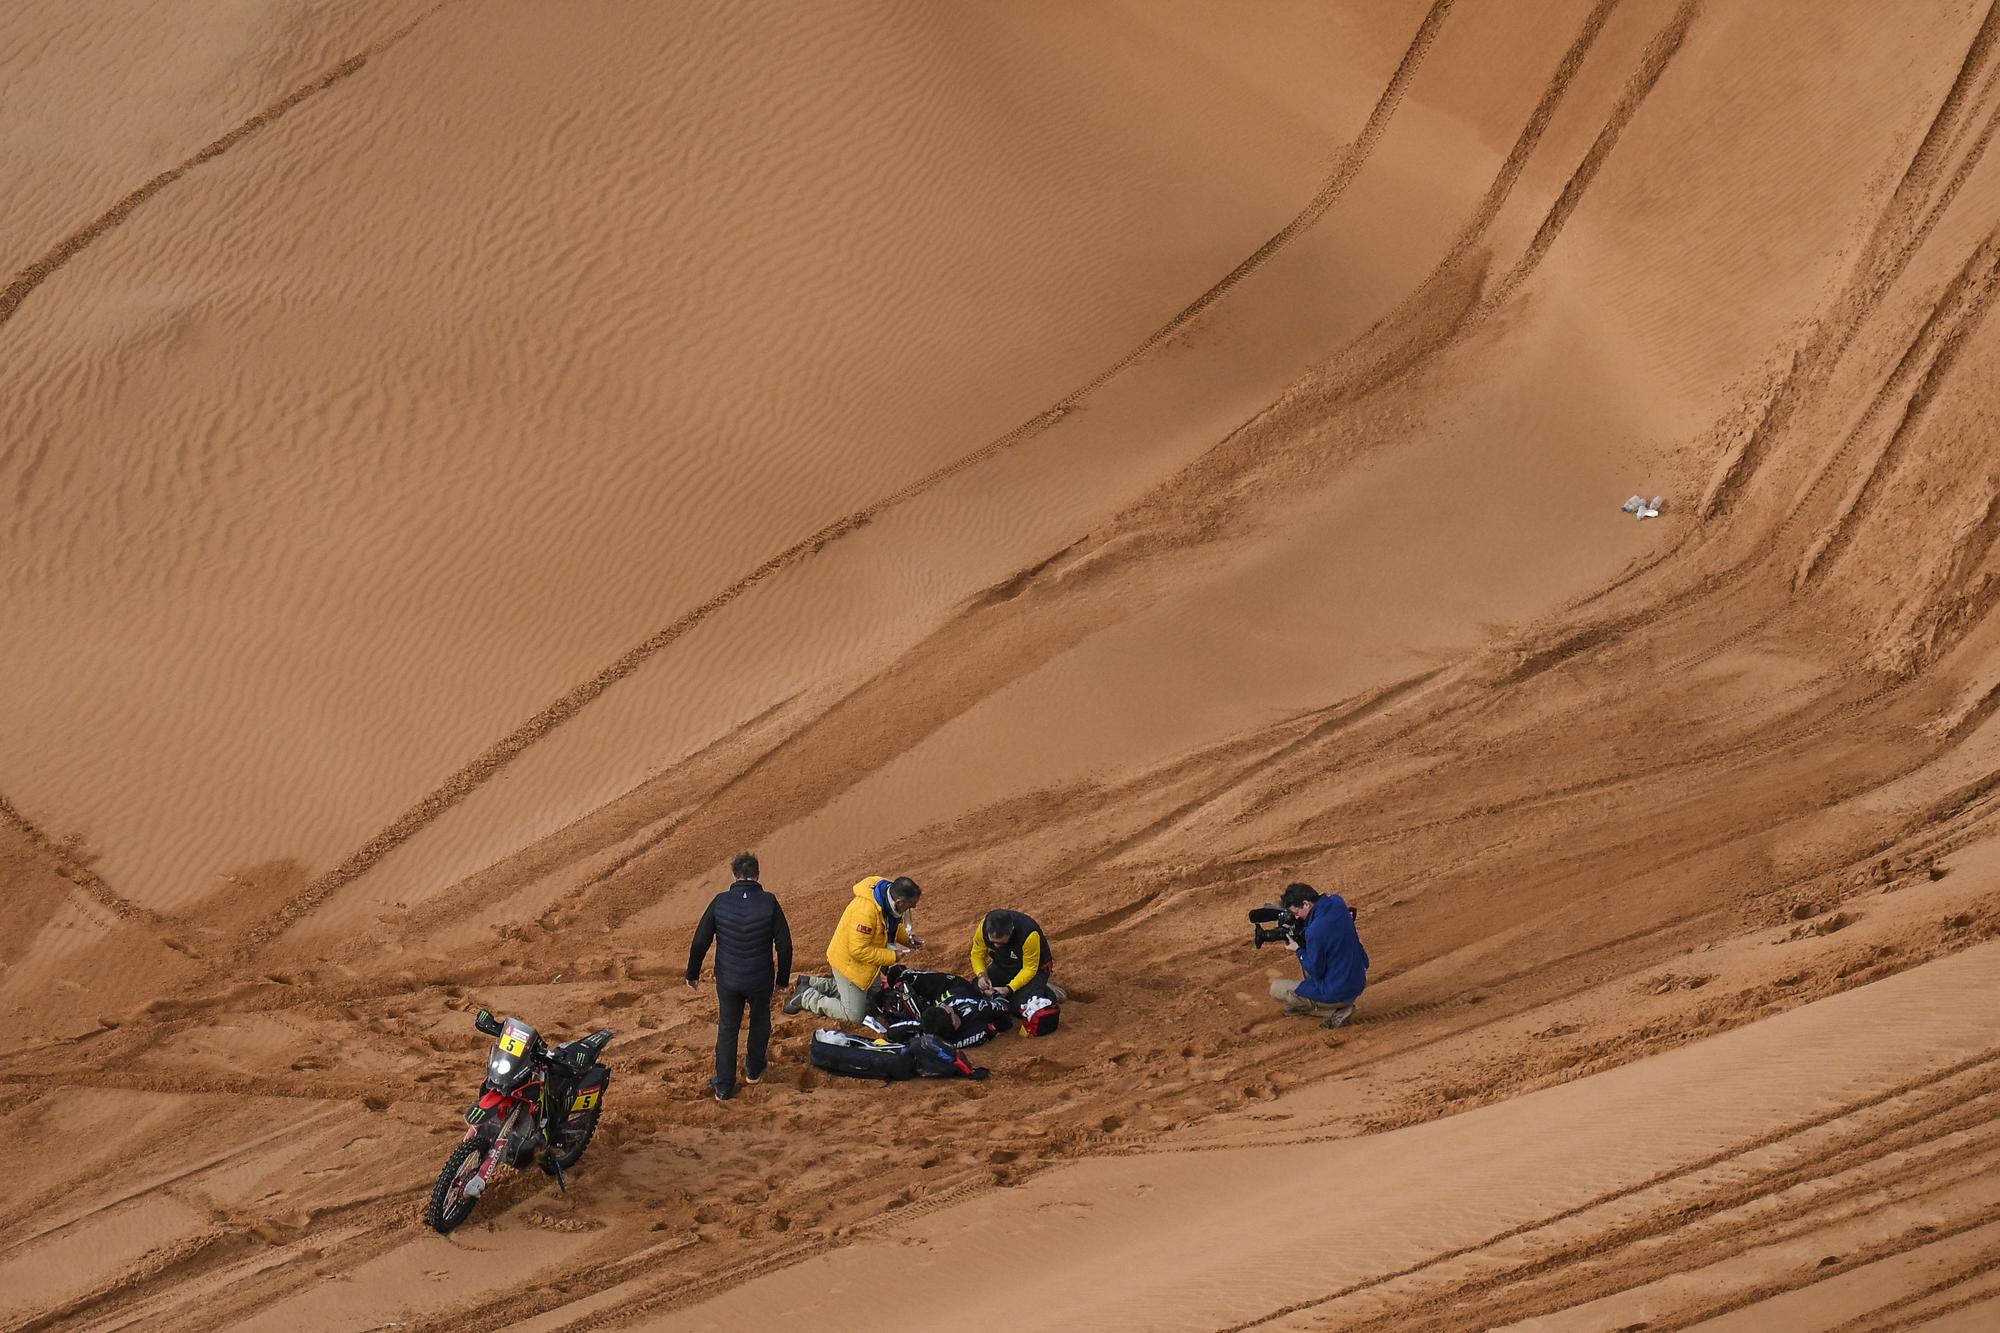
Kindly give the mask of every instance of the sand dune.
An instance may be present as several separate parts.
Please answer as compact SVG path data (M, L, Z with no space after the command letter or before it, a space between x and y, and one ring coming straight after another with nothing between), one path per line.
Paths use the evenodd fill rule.
M951 72L991 19L880 21L853 10L758 28L758 49L727 6L685 7L646 51L623 36L646 7L581 28L537 5L471 22L448 7L371 62L373 83L344 80L144 206L149 248L126 257L124 227L37 289L13 320L21 382L71 387L34 396L13 429L66 463L61 478L17 485L28 549L16 611L24 638L87 633L100 652L23 664L14 732L51 821L87 825L148 901L181 908L216 890L215 876L281 856L337 861L504 733L771 555L1021 424L1136 344L1262 237L1266 217L1308 187L1326 144L1291 133L1232 165L1266 108L1176 100L1182 71L1128 48L1106 24L1023 26L1024 51L991 73L1009 105ZM1086 90L1046 58L1090 39L1122 63ZM1205 123L1205 152L1135 152L1189 119ZM631 67L617 98L590 100L614 51ZM1038 84L1053 81L1077 114L1044 115ZM367 93L384 82L425 93L385 107ZM218 776L163 800L187 765ZM882 124L926 126L916 141L877 133ZM713 716L689 722L688 746L713 735Z
M1880 1282L1891 1258L1991 1226L1997 1186L1985 1171L1993 1146L1977 1111L1990 1081L1998 1014L1964 1002L1993 986L2000 947L1989 946L1681 1051L1456 1117L1303 1152L1296 1147L1230 1148L1207 1142L1200 1153L1116 1158L1067 1168L1011 1189L907 1221L650 1326L724 1330L809 1317L834 1293L868 1291L890 1270L900 1291L954 1290L972 1308L1003 1308L1018 1295L1018 1269L987 1262L994 1245L1035 1258L1040 1296L1073 1326L1103 1330L1363 1327L1384 1315L1463 1316L1474 1301L1488 1327L1555 1295L1579 1308L1531 1327L1685 1326L1757 1306L1756 1327L1789 1326L1816 1286L1866 1270ZM929 1328L936 1312L892 1300L879 1316L887 1327ZM1758 1278L1810 1254L1781 1293L1759 1291ZM1924 1290L1898 1292L1900 1309L1919 1316L1936 1298ZM1106 1280L1120 1270L1148 1275L1139 1283Z
M1062 1328L1977 1328L1995 1309L1989 1000L2000 917L2000 454L1995 442L2000 12L1984 6L1557 0L1527 5L1089 5L280 5L259 1L194 15L15 5L0 23L0 152L17 184L0 306L5 667L0 729L0 1005L11 1018L5 1163L23 1201L0 1226L0 1322L25 1328L748 1327L892 1282L880 1323L935 1323L937 1286L988 1303L1024 1269L993 1237L1018 1236ZM1049 924L1078 1001L1055 1038L990 1047L988 1083L875 1088L810 1073L799 1020L781 1026L773 1077L725 1107L704 1095L714 999L679 985L689 925L740 847L758 848L810 961L859 873L909 870L943 966L986 906L1019 903ZM450 1240L417 1219L478 1074L480 1003L568 1032L614 1027L612 1111L569 1192L511 1175ZM1348 892L1376 965L1357 1023L1333 1033L1276 1016L1241 913L1299 877ZM1656 521L1617 511L1633 491L1668 497Z

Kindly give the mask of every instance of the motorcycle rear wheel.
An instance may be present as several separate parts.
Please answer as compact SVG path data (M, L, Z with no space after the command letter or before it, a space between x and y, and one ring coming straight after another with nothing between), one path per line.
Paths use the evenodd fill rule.
M560 1151L556 1144L552 1144L543 1152L544 1160L553 1162L560 1170L567 1172L579 1162L594 1135L602 1107L594 1108L580 1116L572 1115L563 1126L560 1135Z
M477 1202L476 1197L465 1196L464 1187L476 1174L486 1151L486 1144L470 1139L460 1143L448 1158L436 1182L425 1217L425 1223L441 1234L449 1233L469 1216Z

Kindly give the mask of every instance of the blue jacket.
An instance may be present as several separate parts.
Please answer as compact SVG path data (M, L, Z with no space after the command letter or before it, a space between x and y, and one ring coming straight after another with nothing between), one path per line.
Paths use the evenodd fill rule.
M1296 991L1299 998L1320 1003L1351 1003L1365 990L1368 958L1345 900L1338 894L1328 893L1318 898L1305 924L1305 941L1298 955L1305 978Z

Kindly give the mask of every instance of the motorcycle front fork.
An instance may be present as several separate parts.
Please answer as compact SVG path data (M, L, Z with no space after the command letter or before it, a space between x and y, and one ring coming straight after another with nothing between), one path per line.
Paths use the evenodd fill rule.
M463 1188L467 1198L477 1199L490 1184L500 1165L506 1157L520 1118L528 1108L517 1105L501 1125L492 1144L483 1157L479 1171Z

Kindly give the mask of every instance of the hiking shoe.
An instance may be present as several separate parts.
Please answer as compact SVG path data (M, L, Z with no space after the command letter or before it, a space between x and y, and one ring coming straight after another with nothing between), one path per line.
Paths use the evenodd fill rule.
M762 1074L751 1075L746 1073L744 1079L747 1084L754 1085L758 1084L761 1080Z
M726 1102L734 1097L734 1088L726 1088L710 1080L715 1100L719 1102Z
M1344 1004L1333 1007L1332 1011L1325 1017L1322 1026L1329 1029L1339 1028L1348 1022L1355 1012L1355 1006L1351 1004Z
M785 1015L795 1015L803 1010L807 978L805 974L799 974L795 979L793 990L784 1003L782 1009Z

